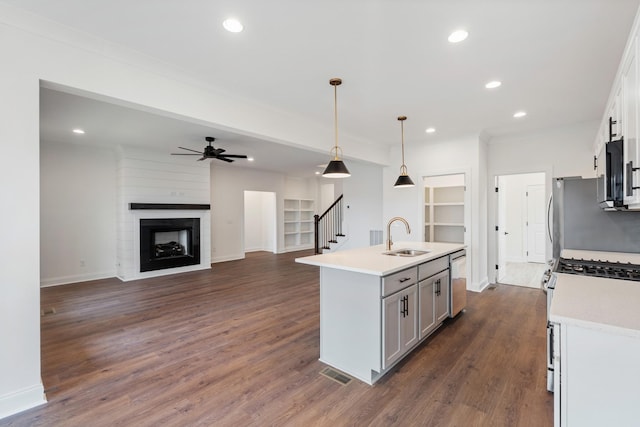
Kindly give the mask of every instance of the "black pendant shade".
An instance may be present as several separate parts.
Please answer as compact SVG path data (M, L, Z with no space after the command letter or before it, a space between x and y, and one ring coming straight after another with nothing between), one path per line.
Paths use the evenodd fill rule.
M323 177L334 178L340 178L349 177L350 173L342 160L331 160L324 171L322 175Z
M401 188L412 187L415 185L407 173L407 168L405 164L404 155L404 133L403 122L408 118L405 116L399 116L397 120L401 122L402 145L402 163L400 171L400 175L394 185L394 188Z
M395 188L413 187L415 185L411 179L408 175L400 175L394 185Z
M337 105L337 86L341 84L342 80L338 78L332 78L330 81L330 85L334 86L334 119L335 141L335 146L329 151L333 154L333 158L324 171L322 176L326 178L342 178L349 177L350 173L338 154L342 152L342 151L338 144L338 128Z

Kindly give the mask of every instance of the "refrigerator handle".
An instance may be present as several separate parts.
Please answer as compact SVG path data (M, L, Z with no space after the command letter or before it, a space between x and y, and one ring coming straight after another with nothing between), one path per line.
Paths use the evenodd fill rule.
M553 198L552 194L549 198L549 200L547 208L547 226L548 236L551 243L553 243L553 240L551 232L551 222L550 218L551 208Z

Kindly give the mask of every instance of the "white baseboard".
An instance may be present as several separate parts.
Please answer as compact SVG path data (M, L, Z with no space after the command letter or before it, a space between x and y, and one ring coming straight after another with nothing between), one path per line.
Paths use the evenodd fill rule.
M211 263L216 263L230 261L243 259L245 258L245 254L244 252L240 254L231 255L227 255L222 257L212 257Z
M18 413L47 403L46 397L44 391L43 385L40 381L38 384L0 396L0 419L5 418Z
M475 292L481 292L485 290L489 285L490 284L487 277L486 277L477 283L472 283L471 287L468 287L468 290Z
M110 278L118 276L116 270L105 272L91 273L75 275L64 276L52 278L45 279L41 279L40 284L41 288L75 283Z

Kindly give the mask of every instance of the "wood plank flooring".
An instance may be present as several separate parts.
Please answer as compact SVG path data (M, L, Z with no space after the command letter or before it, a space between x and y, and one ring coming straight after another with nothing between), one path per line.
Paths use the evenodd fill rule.
M500 285L479 294L469 292L466 312L448 322L373 387L353 379L346 387L318 374L326 366L319 362L319 268L294 263L293 258L311 253L301 252L277 255L262 252L249 254L245 260L214 264L211 270L122 283L117 278L42 289L42 309L55 308L56 313L42 316L42 374L49 404L0 420L0 426L425 426L552 426L553 396L546 391L545 336L546 313L545 296L540 290Z

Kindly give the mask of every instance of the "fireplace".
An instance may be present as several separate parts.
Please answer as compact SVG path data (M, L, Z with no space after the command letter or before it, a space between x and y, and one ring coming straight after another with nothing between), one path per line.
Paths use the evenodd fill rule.
M200 218L155 218L153 219L140 219L140 272L150 271L187 266L200 264Z

